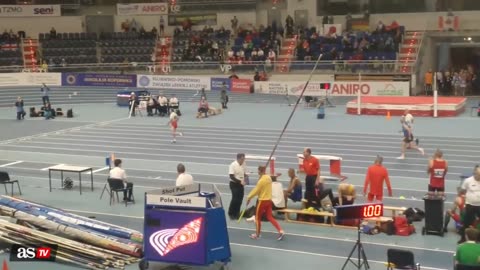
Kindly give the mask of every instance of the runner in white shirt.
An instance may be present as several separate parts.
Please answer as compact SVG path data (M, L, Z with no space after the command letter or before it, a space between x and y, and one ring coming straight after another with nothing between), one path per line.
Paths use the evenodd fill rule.
M181 186L192 185L193 183L193 177L189 174L185 173L185 166L181 163L177 165L177 171L178 175L176 181L176 186Z

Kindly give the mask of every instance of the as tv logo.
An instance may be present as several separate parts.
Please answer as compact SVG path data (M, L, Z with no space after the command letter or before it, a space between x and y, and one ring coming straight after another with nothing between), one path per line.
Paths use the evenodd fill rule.
M31 246L26 246L20 245L14 244L16 245L12 245L10 256L10 261L55 261L56 255L58 249L58 245L53 245Z

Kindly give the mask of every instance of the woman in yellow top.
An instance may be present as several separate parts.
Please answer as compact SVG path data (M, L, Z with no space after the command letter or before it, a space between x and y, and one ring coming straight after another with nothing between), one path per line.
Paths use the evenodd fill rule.
M258 166L258 173L260 177L255 188L251 191L247 197L247 207L253 197L258 196L258 202L256 210L256 233L250 235L250 238L254 239L258 239L260 237L261 227L261 221L264 214L270 223L276 228L279 233L277 240L281 240L284 238L285 234L283 230L278 223L272 216L272 180L270 176L266 174L266 166Z

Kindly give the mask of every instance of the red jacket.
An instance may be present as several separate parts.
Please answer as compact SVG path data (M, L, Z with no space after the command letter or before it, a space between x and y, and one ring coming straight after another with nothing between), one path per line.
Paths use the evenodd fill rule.
M367 193L368 186L370 185L370 189L369 193L374 195L383 196L383 185L384 181L386 182L388 191L390 196L392 195L392 191L388 173L387 169L381 165L375 164L368 168L365 180L363 192Z

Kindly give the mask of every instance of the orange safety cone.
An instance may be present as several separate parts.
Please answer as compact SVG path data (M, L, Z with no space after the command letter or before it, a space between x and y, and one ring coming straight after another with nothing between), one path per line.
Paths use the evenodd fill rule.
M4 259L3 263L2 270L9 270L9 268L6 260Z
M387 111L386 119L389 120L391 119L391 116L390 111Z

